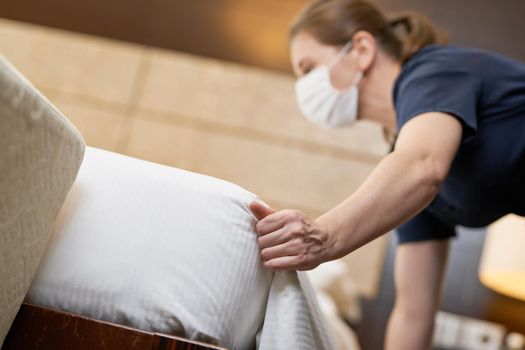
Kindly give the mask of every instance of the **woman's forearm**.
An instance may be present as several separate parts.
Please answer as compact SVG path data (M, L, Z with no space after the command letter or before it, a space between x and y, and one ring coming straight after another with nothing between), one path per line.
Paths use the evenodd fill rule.
M315 222L325 229L339 237L331 258L342 257L383 234L397 227L427 206L437 194L442 179L435 170L431 157L418 156L408 153L394 152L383 159L368 178L357 191L339 205L321 216Z
M258 221L256 228L263 266L273 269L311 269L324 262L342 257L374 239L398 226L416 214L428 205L436 195L441 184L447 176L456 153L460 145L463 129L461 123L453 115L437 112L428 112L413 118L404 125L396 142L395 151L383 159L359 189L342 203L313 221L300 211L289 209L278 211L265 207L256 202L250 203L250 209Z

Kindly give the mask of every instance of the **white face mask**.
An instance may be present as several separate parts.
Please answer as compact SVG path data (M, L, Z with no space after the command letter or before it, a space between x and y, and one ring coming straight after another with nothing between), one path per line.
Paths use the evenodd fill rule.
M311 121L321 126L328 128L333 128L353 125L357 118L358 104L358 90L357 86L363 75L363 72L358 72L351 85L348 89L343 90L339 90L332 86L330 75L330 71L350 50L352 46L351 41L341 49L341 50L328 65L324 65L317 68L297 80L295 86L297 102L302 113Z

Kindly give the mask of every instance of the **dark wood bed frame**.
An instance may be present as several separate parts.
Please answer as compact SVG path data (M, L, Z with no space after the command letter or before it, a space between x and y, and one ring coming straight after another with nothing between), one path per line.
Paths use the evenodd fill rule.
M23 304L20 309L2 346L2 350L120 350L225 350L224 348L169 335L143 331L124 326L96 320L90 318L29 304Z

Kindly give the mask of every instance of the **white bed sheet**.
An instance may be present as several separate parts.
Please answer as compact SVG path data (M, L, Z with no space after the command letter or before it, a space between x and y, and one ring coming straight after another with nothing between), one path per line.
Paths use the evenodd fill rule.
M208 341L233 349L333 349L331 336L326 329L313 291L305 273L275 272L262 268L254 228L255 220L246 206L257 196L233 184L221 180L88 147L76 182L58 219L43 259L27 297L27 301L141 329L182 335L191 339Z

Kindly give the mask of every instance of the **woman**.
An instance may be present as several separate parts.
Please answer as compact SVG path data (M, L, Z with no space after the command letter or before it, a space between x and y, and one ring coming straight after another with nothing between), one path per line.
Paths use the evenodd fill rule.
M388 327L385 348L390 349L423 349L429 347L449 246L448 240L455 235L455 225L478 227L487 225L509 212L525 216L525 64L488 52L445 45L425 17L412 13L389 21L374 5L363 0L324 0L313 2L301 12L291 28L290 39L291 60L298 79L296 89L300 109L310 120L327 127L348 126L358 119L375 121L397 137L393 151L382 160L364 183L341 204L313 221L297 210L276 211L253 202L249 207L259 220L256 227L264 266L273 269L311 269L323 262L342 257L396 227L399 240L395 267L396 302Z

